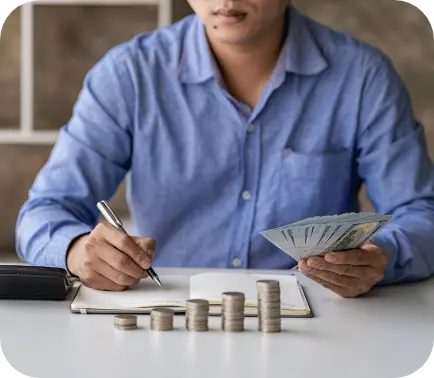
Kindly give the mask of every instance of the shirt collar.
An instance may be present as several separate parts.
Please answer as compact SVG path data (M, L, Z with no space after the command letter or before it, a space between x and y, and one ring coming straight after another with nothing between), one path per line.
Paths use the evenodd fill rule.
M192 21L187 30L184 40L184 45L182 51L180 66L180 79L186 83L202 83L213 77L219 77L218 69L207 39L205 28L203 24L198 16L194 16Z
M287 12L288 20L287 37L278 63L277 72L281 68L286 71L301 75L315 75L321 73L328 65L309 27L307 18L297 11L293 6L289 6ZM198 16L195 16L187 31L180 64L180 80L186 83L201 83L213 78L219 80L220 74L215 60L208 43L204 26Z

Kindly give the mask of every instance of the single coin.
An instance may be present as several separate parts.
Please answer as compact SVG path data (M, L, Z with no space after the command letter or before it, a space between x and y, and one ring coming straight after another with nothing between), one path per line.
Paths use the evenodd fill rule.
M135 325L130 326L126 326L114 325L114 328L120 330L125 330L123 331L129 330L133 330L137 329L137 326Z
M236 300L234 301L240 300L244 301L245 299L245 294L241 292L223 292L222 295L222 299L225 300Z
M155 316L166 317L173 317L174 314L174 310L167 308L153 308L151 311L151 315Z
M187 307L191 307L190 306L194 308L196 307L205 308L209 308L209 302L208 300L200 299L190 299L186 301Z
M265 279L261 280L257 280L257 286L259 287L263 287L267 288L272 287L278 287L280 286L280 282L278 280L274 280Z

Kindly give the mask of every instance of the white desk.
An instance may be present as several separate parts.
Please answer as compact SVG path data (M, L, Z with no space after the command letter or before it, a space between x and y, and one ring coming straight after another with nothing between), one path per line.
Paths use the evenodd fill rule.
M246 319L246 332L239 334L226 334L219 330L219 318L210 318L211 331L207 333L190 333L184 330L184 316L175 318L176 331L162 333L149 331L149 316L139 316L139 331L122 332L113 329L113 315L79 315L69 313L70 301L55 303L0 301L0 339L4 354L13 367L26 375L43 378L141 378L180 377L233 378L277 377L294 378L302 377L321 378L380 378L406 376L419 369L426 361L432 351L434 335L434 280L414 284L376 289L369 297L348 300L339 297L299 275L315 314L313 319L286 319L282 321L283 332L278 334L263 334L256 331L256 319ZM159 274L179 273L179 270L159 270ZM183 272L189 274L197 271L188 270Z

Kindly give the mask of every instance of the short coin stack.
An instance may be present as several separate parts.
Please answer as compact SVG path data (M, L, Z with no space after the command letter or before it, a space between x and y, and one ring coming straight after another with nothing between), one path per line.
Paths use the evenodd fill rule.
M280 288L279 280L258 280L257 283L258 305L258 331L268 333L277 332L281 332L281 311Z
M114 321L114 326L116 329L123 330L132 330L137 328L137 316L131 315L116 315Z
M174 312L173 310L166 308L155 308L151 310L151 319L150 326L151 330L156 331L168 331L173 330Z
M240 332L244 331L244 315L245 297L244 293L238 292L223 292L222 295L222 306L221 323L221 327L224 332Z
M199 299L191 299L186 302L186 330L196 332L201 332L208 331L209 302L207 300Z

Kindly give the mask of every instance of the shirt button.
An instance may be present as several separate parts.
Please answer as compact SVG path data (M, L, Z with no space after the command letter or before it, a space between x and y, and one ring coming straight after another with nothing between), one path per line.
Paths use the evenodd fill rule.
M247 201L248 200L252 199L251 198L251 193L248 191L244 191L242 194L242 198Z
M234 258L232 262L232 266L236 268L241 266L242 265L242 261L238 258Z
M255 126L252 124L250 124L247 129L248 132L250 133L254 131L255 130Z

